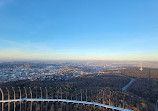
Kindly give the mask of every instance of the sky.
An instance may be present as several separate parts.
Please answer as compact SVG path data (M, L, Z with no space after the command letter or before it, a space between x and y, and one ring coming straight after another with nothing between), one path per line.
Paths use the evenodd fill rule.
M142 61L147 60L158 61L158 0L0 0L0 61L21 60L137 60Z

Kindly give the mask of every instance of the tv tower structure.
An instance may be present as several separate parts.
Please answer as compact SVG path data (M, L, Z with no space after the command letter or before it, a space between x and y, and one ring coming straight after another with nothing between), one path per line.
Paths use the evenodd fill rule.
M143 67L141 62L141 66L139 70L142 71L143 71Z

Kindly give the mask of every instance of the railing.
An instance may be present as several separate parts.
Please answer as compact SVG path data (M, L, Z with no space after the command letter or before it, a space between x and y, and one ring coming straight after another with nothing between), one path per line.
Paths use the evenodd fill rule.
M24 98L22 99L17 99L5 100L1 100L0 103L6 103L15 102L13 103L18 102L25 102L23 101L28 102L41 102L39 101L44 102L59 102L74 103L78 104L91 105L103 107L107 109L117 110L122 111L132 111L134 110L130 110L117 107L113 106L107 105L102 104L93 102L81 101L74 100L60 99L39 99L31 98L33 99ZM29 109L32 109L32 105L31 108Z
M59 98L55 99L48 99L48 95L47 88L45 88L46 92L46 99L43 99L42 90L42 88L40 88L41 93L41 97L40 99L38 98L33 98L33 96L31 88L29 87L31 97L29 99L28 97L26 88L24 86L25 98L22 98L21 90L20 87L18 87L19 91L19 99L16 99L15 91L13 87L12 88L14 95L14 99L10 99L10 94L8 89L6 87L6 89L8 93L8 97L7 101L5 98L4 100L4 94L2 89L0 87L0 91L2 95L1 98L2 96L2 100L0 100L1 105L2 103L1 109L2 107L2 111L4 111L4 103L8 103L8 111L10 110L10 103L12 103L13 101L14 105L14 111L16 110L15 107L16 109L16 104L14 103L19 102L20 104L20 109L19 107L20 111L21 111L21 103L23 102L27 103L25 102L31 102L30 109L30 111L32 111L32 103L35 102L59 102L72 103L76 104L91 105L98 106L108 109L123 111L134 111L132 110L126 109L117 107L109 105L105 105L105 103L103 100L103 104L95 102L91 102L87 101L87 89L86 92L86 101L83 101L82 98L82 92L81 94L81 98L80 102L79 100L74 100L70 99L72 100L67 99L67 96L66 99L63 99L61 94L61 96L60 100ZM104 100L104 97L103 98Z

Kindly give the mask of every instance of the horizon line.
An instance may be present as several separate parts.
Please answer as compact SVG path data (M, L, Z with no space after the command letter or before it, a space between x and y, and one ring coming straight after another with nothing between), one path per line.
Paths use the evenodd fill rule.
M60 59L46 60L42 59L44 60L40 59L41 60L30 59L22 59L24 60L20 59L18 60L0 60L0 62L30 62L28 61L32 62L31 61L37 62L35 61L39 62L40 60L42 62L55 61L118 61L122 62L120 61L129 62L158 62L158 60L122 60L124 59L120 60L110 60L102 59L104 60L98 59L99 60L95 59Z

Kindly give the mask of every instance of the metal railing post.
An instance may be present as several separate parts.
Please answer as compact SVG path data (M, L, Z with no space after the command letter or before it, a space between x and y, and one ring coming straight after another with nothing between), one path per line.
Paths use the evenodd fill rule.
M43 98L42 93L42 88L40 86L41 96L41 100Z
M41 96L41 100L43 98L42 92L42 88L40 86ZM43 102L41 101L41 111L43 110Z
M110 92L109 101L109 105L111 105L111 90Z
M82 91L80 89L81 97L81 102L82 100Z
M29 86L31 97L32 100L32 91L30 87ZM30 111L32 111L32 102L31 100Z
M6 86L6 89L8 93L8 100L10 100L10 94L8 88ZM8 102L8 111L10 111L10 102Z
M12 87L14 94L14 100L16 99L14 87ZM15 111L16 107L15 101L14 102L14 111Z
M103 104L105 104L105 94L103 89Z
M118 105L118 96L117 98L118 94L116 92L116 108Z
M48 99L48 94L47 87L45 87L46 93L46 99Z
M19 86L18 89L19 87L20 99L21 99L21 90ZM20 111L21 111L21 101L20 102Z
M0 89L2 96L2 100L3 102L4 98L4 94L2 89L0 87ZM4 110L4 103L2 102L2 107L2 111Z
M48 99L48 94L47 87L45 87L46 93L46 99ZM46 103L46 111L47 111L47 107L48 105L46 101Z
M25 94L25 98L27 98L27 92L25 86L24 88ZM26 105L27 101L25 101L25 111L26 111Z
M87 95L87 88L86 91L86 102L88 100Z
M61 100L62 98L62 88L60 86L61 96Z
M25 86L24 88L25 94L25 98L27 98L27 92Z

